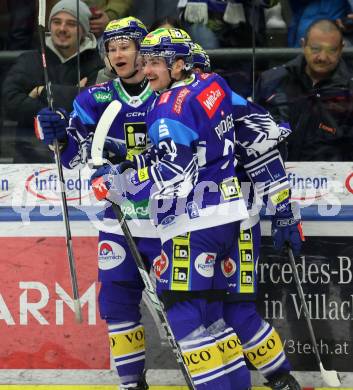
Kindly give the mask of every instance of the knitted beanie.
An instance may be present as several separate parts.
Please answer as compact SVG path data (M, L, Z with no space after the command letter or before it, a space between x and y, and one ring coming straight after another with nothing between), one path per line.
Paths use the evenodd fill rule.
M74 0L61 0L54 5L50 13L49 20L49 25L50 27L51 20L57 13L62 12L66 12L73 16L77 20L77 2ZM90 29L89 22L90 18L92 15L90 10L88 6L83 2L79 0L79 21L86 35Z

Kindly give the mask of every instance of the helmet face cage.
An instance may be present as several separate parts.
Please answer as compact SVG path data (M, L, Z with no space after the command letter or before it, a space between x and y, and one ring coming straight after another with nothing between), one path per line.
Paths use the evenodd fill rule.
M140 52L144 57L163 57L165 60L168 68L171 69L172 65L178 59L183 59L185 63L184 70L188 71L192 69L193 65L192 50L191 46L192 42L190 36L183 30L175 28L168 29L160 28L148 34L141 43Z
M109 41L114 40L122 39L133 40L136 44L138 50L141 42L148 32L144 24L138 19L134 17L127 17L117 20L113 20L109 22L103 34L103 39L105 50L107 51Z
M193 62L194 67L197 66L201 68L202 70L206 71L210 71L211 67L210 59L208 55L205 50L201 47L201 45L194 43L192 48Z

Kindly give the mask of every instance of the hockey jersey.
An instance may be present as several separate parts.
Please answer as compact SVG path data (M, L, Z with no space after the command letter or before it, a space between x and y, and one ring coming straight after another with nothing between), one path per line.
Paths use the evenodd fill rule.
M155 147L155 154L148 153L134 157L138 169L131 181L141 189L127 197L136 201L151 196L151 211L162 242L180 234L245 219L248 215L234 168L234 123L232 113L231 91L223 79L216 74L204 74L202 75L193 75L188 79L173 84L172 88L164 92L157 98L148 114L147 121L149 135Z
M262 107L245 99L234 92L232 94L233 114L235 125L235 155L238 162L236 169L238 177L240 181L244 197L246 199L250 218L242 222L241 228L244 230L254 226L259 220L259 211L264 203L269 211L274 210L280 204L285 206L289 200L289 184L283 161L280 153L278 147L291 133L288 123L284 123L277 125L269 112Z
M74 102L74 109L71 115L68 131L68 143L61 156L63 165L71 169L86 163L90 157L91 145L95 130L101 116L112 100L119 100L122 104L121 110L114 120L108 133L107 140L112 142L125 144L129 158L140 153L150 146L146 123L147 109L152 103L155 97L147 82L142 92L139 96L130 96L125 89L119 78L90 87L78 95ZM154 225L150 222L148 206L148 198L136 202L126 201L121 206L133 236L142 237L157 237ZM106 207L104 217L104 231L122 233L114 220L115 216L111 207Z

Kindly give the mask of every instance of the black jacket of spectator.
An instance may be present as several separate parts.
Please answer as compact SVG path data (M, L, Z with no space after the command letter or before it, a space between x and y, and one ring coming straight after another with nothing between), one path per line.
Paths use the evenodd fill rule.
M48 106L45 87L39 97L35 98L30 97L29 93L36 87L45 85L43 69L40 51L28 51L19 56L15 63L8 72L3 82L2 97L5 117L17 122L16 145L16 153L15 162L43 162L49 159L49 152L39 150L43 147L34 137L34 131L33 127L34 117L41 109ZM72 103L78 92L77 54L65 60L53 46L50 36L46 37L46 56L48 72L53 96L54 108L63 108L68 112L73 111ZM81 45L80 50L80 79L88 78L86 86L95 84L98 72L104 65L96 47L96 41L92 34L89 34ZM25 152L25 161L20 157Z
M264 72L257 82L255 94L256 101L268 109L277 121L289 122L293 132L288 139L288 160L293 161L353 161L352 147L353 137L353 84L352 73L342 58L330 77L321 81L314 85L311 79L305 72L305 57L301 55L280 67L274 68Z

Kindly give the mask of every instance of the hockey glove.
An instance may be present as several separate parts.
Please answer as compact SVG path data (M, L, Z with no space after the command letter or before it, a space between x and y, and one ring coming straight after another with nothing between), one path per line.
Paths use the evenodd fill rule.
M108 160L113 164L118 164L125 160L126 158L127 153L126 146L125 144L116 142L112 139L106 139L104 146L103 153L103 157Z
M116 165L110 165L106 164L96 170L91 177L90 181L95 196L99 201L106 199L114 201L114 203L120 204L124 200L126 193L126 188L128 187L130 174L126 174L125 171L129 168L134 167L130 161L125 161L120 164Z
M296 202L292 202L287 205L284 209L276 212L272 219L272 236L274 244L275 249L279 251L288 243L293 251L294 255L298 255L300 254L302 242L306 240L303 234L301 221L300 210L299 206Z
M54 112L49 108L45 108L40 110L35 118L35 133L38 139L45 143L47 145L52 145L55 140L62 142L66 140L67 133L66 132L66 128L68 125L68 115L64 109L59 109Z

